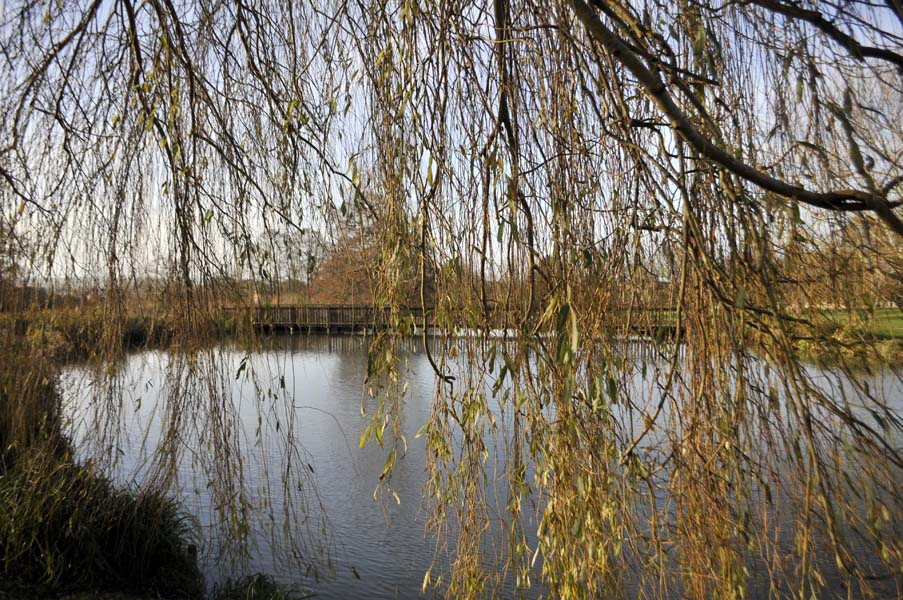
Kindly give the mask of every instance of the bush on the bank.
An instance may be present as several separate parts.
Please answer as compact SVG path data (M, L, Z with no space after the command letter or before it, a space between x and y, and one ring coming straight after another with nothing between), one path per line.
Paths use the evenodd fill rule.
M261 574L255 574L233 581L229 581L212 595L212 600L303 600L314 596L281 584L269 576Z
M203 593L203 583L194 554L188 546L196 541L196 529L191 521L181 513L173 501L158 493L118 489L106 478L95 473L91 468L60 460L51 452L37 450L20 458L0 479L0 576L38 584L51 589L87 589L151 590L167 596L198 597Z

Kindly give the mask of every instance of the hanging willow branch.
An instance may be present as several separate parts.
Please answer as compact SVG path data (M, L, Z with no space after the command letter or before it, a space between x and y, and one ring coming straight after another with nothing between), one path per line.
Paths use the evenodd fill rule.
M197 460L215 472L214 495L228 513L224 536L245 532L250 491L243 477L238 422L224 385L253 362L193 351L206 330L271 303L364 304L390 322L369 345L363 436L389 448L378 496L392 499L392 473L407 449L402 420L414 333L437 380L427 421L425 507L448 576L425 578L450 597L509 595L511 577L521 591L542 582L550 597L820 595L835 581L853 593L884 595L903 575L903 490L898 342L877 325L898 320L902 297L903 74L900 69L900 2L619 0L367 1L179 0L47 2L17 0L0 9L0 310L18 314L25 291L42 286L82 302L69 312L39 311L49 333L28 338L49 356L80 331L89 355L120 356L126 319L154 318L188 349L165 375L167 434L154 462L154 482L170 482L189 439L198 441ZM110 396L96 402L99 423L119 423L116 385L104 380ZM261 385L257 402L277 402L291 419L290 389L271 397ZM299 442L288 430L285 455L295 456ZM311 478L287 469L286 486ZM304 528L304 555L317 545ZM101 433L98 448L117 447Z

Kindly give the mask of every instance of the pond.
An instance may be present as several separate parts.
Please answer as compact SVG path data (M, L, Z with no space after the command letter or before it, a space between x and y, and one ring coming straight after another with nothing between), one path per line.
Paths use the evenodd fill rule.
M424 354L413 352L408 361L408 392L400 417L408 448L377 495L388 451L372 442L360 448L359 438L370 417L363 415L367 340L355 337L313 338L281 336L270 342L272 349L251 354L225 347L192 358L151 350L130 355L111 384L101 390L96 373L73 367L63 375L65 410L76 445L85 456L108 460L117 482L127 485L165 479L206 530L208 545L201 554L208 580L213 585L239 573L267 572L284 581L297 580L320 597L397 598L420 594L424 575L433 563L436 542L427 535L421 502L426 457L424 440L416 434L429 417L434 387L434 374ZM236 547L236 540L246 540L245 547Z
M359 337L273 336L252 353L228 344L192 355L159 351L143 351L128 355L122 363L97 369L71 365L62 376L64 410L72 438L82 456L105 466L120 485L160 485L179 498L201 526L205 542L199 556L210 587L244 574L264 572L288 583L296 583L324 598L402 598L419 596L427 570L434 579L448 570L448 548L454 548L454 522L439 541L426 530L430 512L422 500L426 482L427 452L421 428L428 422L435 400L436 376L427 356L413 343L404 365L407 389L399 414L400 433L403 437L390 478L383 475L392 442L359 444L360 436L370 421L374 403L365 386L368 338ZM502 477L505 439L488 446L487 470L490 501L486 518L496 524L504 521L507 497ZM499 592L506 597L539 597L542 556L533 562L530 589L519 588L513 574L499 573ZM652 406L657 405L656 382L662 372L642 367L629 385ZM874 387L903 414L903 388L895 375L870 375ZM534 498L521 516L528 546L534 550L540 505ZM768 579L752 568L751 591L768 591ZM509 550L502 539L485 553L503 560ZM655 445L654 433L644 444ZM665 423L667 409L657 418ZM813 373L829 381L828 373Z

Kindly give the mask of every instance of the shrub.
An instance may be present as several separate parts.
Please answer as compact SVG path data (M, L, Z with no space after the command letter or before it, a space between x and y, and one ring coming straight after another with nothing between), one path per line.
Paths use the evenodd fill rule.
M263 574L256 574L233 581L229 581L212 595L212 600L303 600L314 596L285 585L279 583L271 577Z

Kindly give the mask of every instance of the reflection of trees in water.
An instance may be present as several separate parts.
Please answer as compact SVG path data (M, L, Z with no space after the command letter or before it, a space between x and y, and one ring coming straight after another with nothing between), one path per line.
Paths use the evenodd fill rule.
M277 564L290 564L312 573L328 571L332 544L328 516L318 497L312 460L298 437L303 424L293 406L292 390L282 387L283 375L273 363L224 349L211 349L192 353L154 352L135 355L117 369L92 371L87 379L74 382L70 393L81 395L76 426L82 436L80 448L108 464L112 470L144 486L173 494L201 513L209 543L208 556L216 565L245 564L257 557L261 548L272 555Z
M594 365L604 364L608 377L582 364L566 398L541 348L518 340L436 337L430 341L435 355L449 357L440 366L452 382L436 386L424 435L428 445L427 514L440 542L436 578L447 556L454 569L448 593L460 593L478 576L488 588L503 588L508 577L536 579L534 555L538 544L552 544L551 535L571 535L568 552L609 552L596 561L596 582L609 590L647 589L658 582L682 593L692 593L695 579L678 575L689 560L713 569L737 565L734 582L760 591L767 581L784 591L791 590L798 569L809 568L832 588L844 581L844 571L834 563L833 550L853 569L879 577L893 574L875 544L878 534L892 553L899 526L892 518L900 503L901 470L892 452L900 437L891 421L885 447L876 446L872 421L899 418L900 379L887 370L875 375L807 368L808 397L822 397L823 403L800 407L779 373L757 358L729 364L731 378L705 384L736 403L728 406L704 394L689 402L679 392L693 386L693 358L686 347L661 347L645 342L594 345ZM266 340L261 354L244 355L231 349L157 358L162 386L153 408L162 426L158 441L148 436L144 482L188 496L199 483L208 489L215 550L233 558L253 556L261 523L275 518L268 547L290 564L328 564L313 470L317 463L302 449L304 372L294 372L290 357L302 352L325 362L323 376L346 383L348 397L336 398L336 410L358 402L365 373L368 337L283 337ZM91 402L94 418L120 420L106 431L126 431L133 407L122 403L122 391L108 385L106 392L119 403ZM432 372L423 352L398 363L399 384ZM385 453L404 446L392 433L408 431L404 410L396 421L380 419ZM544 545L539 563L549 579L570 555ZM384 501L392 502L392 478L360 482L368 496L378 483ZM801 487L810 464L822 465L817 484ZM700 432L702 419L715 419L722 429L720 436ZM819 512L819 504L830 507L832 522L806 519ZM290 376L289 382L302 387L301 398L280 387L281 378ZM606 571L612 563L634 565L629 574ZM363 398L370 415L380 411L377 398ZM488 564L507 564L509 571L486 571ZM894 578L869 582L885 591ZM538 533L524 528L530 518L540 524ZM799 415L809 416L810 434L803 430ZM370 384L394 385L390 376ZM187 472L196 472L201 481L186 480ZM120 385L135 385L125 378L114 379ZM355 444L357 432L345 432ZM110 439L96 447L114 447Z
M437 398L427 430L431 464L428 493L434 524L439 530L453 522L459 538L451 549L460 580L451 579L456 594L478 579L492 586L476 556L496 555L519 577L537 576L528 569L537 547L516 518L505 522L507 529L490 528L490 513L515 515L538 508L541 521L538 533L544 578L551 586L581 586L589 578L608 592L664 588L680 594L706 595L710 590L693 568L719 574L722 591L749 589L791 594L805 570L813 579L809 583L834 589L849 585L895 593L900 532L902 465L898 456L901 380L887 369L875 375L808 368L791 381L756 358L726 364L727 376L715 379L716 365L679 347L599 345L569 385L558 380L557 365L540 352L497 340L473 351L454 341L461 362L445 371L456 378ZM502 507L497 504L491 480L498 463L505 463L501 482L509 487ZM567 570L575 556L592 556L591 572ZM493 439L501 457L486 450ZM632 565L625 573L613 565ZM701 387L696 379L709 373Z

